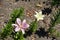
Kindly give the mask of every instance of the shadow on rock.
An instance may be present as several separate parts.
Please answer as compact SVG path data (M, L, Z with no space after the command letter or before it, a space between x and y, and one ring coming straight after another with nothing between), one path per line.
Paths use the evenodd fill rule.
M32 31L30 30L29 30L25 32L27 33L25 34L24 35L25 39L27 36L31 36L32 35Z
M42 37L46 36L48 38L49 37L48 32L47 30L46 32L44 28L39 28L39 30L37 30L35 34L36 34L40 37Z
M52 9L48 8L44 8L44 10L42 10L42 14L46 14L49 15L52 11Z

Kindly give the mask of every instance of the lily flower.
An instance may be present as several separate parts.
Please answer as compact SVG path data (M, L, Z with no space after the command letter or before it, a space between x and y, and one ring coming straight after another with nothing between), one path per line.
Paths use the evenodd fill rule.
M42 11L40 10L39 12L35 11L36 14L34 15L37 19L37 21L42 20L44 19L45 15L42 15Z
M28 27L29 29L29 23L28 25L25 19L24 19L22 23L21 21L18 17L16 20L16 24L13 24L11 25L15 27L15 32L22 31L23 34L25 34L25 31Z

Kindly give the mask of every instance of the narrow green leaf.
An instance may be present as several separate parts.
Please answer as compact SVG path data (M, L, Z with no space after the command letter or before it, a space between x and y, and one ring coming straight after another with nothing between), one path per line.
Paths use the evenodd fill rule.
M38 26L37 21L36 19L35 21L33 21L30 25L30 29L33 33L34 32L36 31Z

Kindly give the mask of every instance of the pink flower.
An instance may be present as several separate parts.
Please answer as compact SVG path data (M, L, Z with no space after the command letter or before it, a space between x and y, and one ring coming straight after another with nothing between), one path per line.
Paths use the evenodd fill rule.
M25 28L26 30L29 26L29 24L27 24L25 18L22 23L21 21L18 17L16 20L16 24L13 24L11 25L15 27L15 32L22 31L23 34L25 34Z

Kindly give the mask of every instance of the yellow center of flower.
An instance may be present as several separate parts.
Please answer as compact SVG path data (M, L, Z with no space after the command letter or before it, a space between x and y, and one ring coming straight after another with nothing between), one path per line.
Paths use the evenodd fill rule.
M20 27L22 27L22 24L20 24Z

